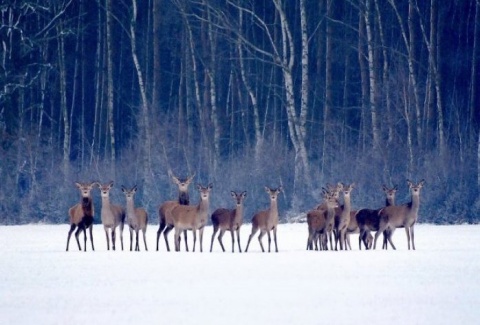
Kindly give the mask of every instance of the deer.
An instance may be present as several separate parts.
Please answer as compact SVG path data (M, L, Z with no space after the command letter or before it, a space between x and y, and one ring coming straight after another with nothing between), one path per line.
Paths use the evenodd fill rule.
M334 230L335 228L335 250L337 250L337 243L339 242L340 246L340 250L346 249L346 245L345 247L347 229L349 225L351 216L351 199L350 195L355 186L355 182L349 185L342 184L342 191L344 200L344 204L336 208L335 211Z
M69 216L70 228L68 233L66 251L69 251L69 243L71 235L76 228L75 236L80 252L82 249L79 240L79 236L80 232L84 231L84 250L86 253L86 248L87 236L86 232L89 228L90 238L93 252L94 248L93 236L92 232L94 217L94 206L91 194L91 192L96 183L95 182L89 183L81 183L75 182L76 187L79 189L81 196L80 202L71 207L68 211Z
M315 243L315 250L323 250L327 248L327 242L326 232L327 220L332 220L335 215L335 210L338 206L338 202L337 195L323 188L323 194L324 202L322 203L326 208L325 210L313 209L307 213L307 218L308 230L309 234L307 242L307 250L313 250L313 243ZM321 244L317 245L317 239L320 239L320 243Z
M148 214L144 208L135 208L134 203L134 196L137 190L137 186L135 185L129 190L122 185L122 191L125 195L126 199L126 215L127 223L129 227L130 237L130 251L132 251L133 236L133 232L135 232L136 243L135 246L135 251L140 251L139 242L139 231L141 230L143 235L143 239L146 251L148 251L146 240L146 230L148 222Z
M171 217L171 212L176 205L189 205L190 202L188 190L189 186L193 180L195 173L191 176L184 179L178 178L169 172L169 174L172 178L173 182L178 186L178 201L167 201L161 204L158 211L159 217L159 228L157 232L157 245L156 250L159 251L159 240L162 233L163 232L164 237L167 249L167 251L171 251L170 250L168 239L168 235L173 228L173 221ZM186 251L188 251L187 235L187 231L184 231L184 236Z
M356 219L358 224L359 232L359 249L361 250L361 246L362 240L366 249L370 249L372 245L371 246L372 238L371 231L377 231L379 226L379 212L381 211L381 207L380 209L362 209L358 211L356 215ZM393 188L389 188L383 184L382 189L384 192L386 197L385 202L385 206L395 206L395 198L398 187L396 184ZM388 244L387 239L388 233L385 233L382 247L386 249Z
M196 238L196 231L199 230L199 236L200 252L203 252L203 231L207 221L209 206L209 199L211 190L214 185L210 183L208 186L204 187L198 183L197 188L200 194L200 202L196 205L177 205L172 209L171 214L175 230L175 250L180 252L180 233L186 230L192 230L193 234L193 252L195 252Z
M389 206L382 209L379 213L380 220L378 230L375 235L374 244L373 248L375 249L377 240L380 234L386 231L388 235L387 238L393 249L395 250L396 248L393 243L391 238L396 228L404 227L406 232L407 237L408 249L412 249L415 250L414 237L414 226L418 218L418 214L420 203L420 192L426 180L422 179L417 185L408 179L407 181L411 194L411 202L397 206Z
M112 249L115 250L116 248L116 230L117 226L119 227L121 248L123 252L124 247L123 242L123 232L126 214L124 208L118 205L112 204L110 201L109 194L115 182L111 181L106 184L102 184L98 182L96 184L100 190L102 202L101 215L102 224L103 224L106 236L107 244L107 250L110 250L109 228L111 232Z
M260 211L254 214L252 221L252 230L248 240L245 252L247 252L250 244L251 240L256 233L260 230L260 233L258 238L262 252L265 252L264 247L262 241L263 236L267 233L268 239L268 252L272 251L271 250L271 238L270 231L272 231L274 239L275 247L275 251L278 252L277 237L277 229L279 217L278 211L277 198L279 193L283 191L282 185L277 188L270 188L265 185L265 190L269 196L270 200L270 206L268 209Z
M333 194L334 198L338 200L341 192L343 188L343 186L341 183L337 183L337 185L329 184L326 185L326 189L322 187L323 192L322 193L325 191L328 191L332 196ZM320 210L325 210L327 209L327 205L325 201L323 201L323 202L315 207L315 209Z
M238 249L241 254L242 251L240 241L240 228L243 222L243 202L247 195L246 191L239 193L231 191L231 195L234 200L236 204L235 209L230 209L220 208L214 211L211 217L213 228L213 232L211 240L210 252L212 252L214 240L216 234L220 229L220 232L218 236L218 240L224 253L226 251L222 242L222 238L225 232L225 231L229 230L231 232L232 244L232 253L234 253L235 245L235 237L234 232L237 232L237 237Z

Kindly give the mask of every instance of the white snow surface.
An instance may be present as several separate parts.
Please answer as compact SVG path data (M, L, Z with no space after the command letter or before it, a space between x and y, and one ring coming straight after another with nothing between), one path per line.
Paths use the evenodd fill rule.
M408 251L405 232L399 228L393 237L398 250L358 250L358 236L352 235L352 251L306 251L307 224L283 224L278 227L279 253L262 253L256 235L247 253L231 253L231 237L228 231L223 240L227 252L223 253L216 239L213 253L209 252L212 228L205 228L202 252L185 252L183 244L181 252L167 252L162 236L159 248L156 252L156 225L149 225L147 232L148 251L141 245L142 252L121 251L117 239L117 251L107 251L105 236L102 225L94 225L94 252L88 239L87 252L79 251L73 234L70 243L70 252L65 251L69 225L42 225L0 226L0 324L283 324L478 324L480 315L480 225L445 226L419 225L415 227L416 251ZM251 228L251 224L245 224L240 231L243 251ZM125 247L129 249L129 236L127 228L124 232ZM193 236L189 232L189 243L191 249ZM173 230L169 239L173 247ZM266 235L263 244L268 247ZM80 237L83 248L83 233Z

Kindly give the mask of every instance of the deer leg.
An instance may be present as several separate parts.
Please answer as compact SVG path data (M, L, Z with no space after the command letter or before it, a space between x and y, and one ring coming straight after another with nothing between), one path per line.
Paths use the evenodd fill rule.
M107 246L107 250L110 250L110 244L109 240L110 240L108 233L108 228L104 226L105 235L106 235Z
M89 228L90 238L92 247L92 251L96 250L94 248L93 233L93 223L92 223Z
M69 243L71 235L75 229L77 225L73 224L71 226L70 224L70 229L68 233L67 240L67 242L66 251L70 250L69 249Z
M192 229L193 235L193 251L191 252L195 252L196 240L196 229L194 228ZM187 251L188 253L188 248Z
M230 229L231 236L232 242L232 253L234 253L235 241L235 236L233 228L233 225Z
M120 225L120 230L119 228L120 234L121 247L122 251L124 250L123 239L123 235L124 225L122 222Z
M237 235L237 239L238 247L240 253L242 252L241 248L240 239L240 229L239 227L236 231ZM233 252L233 247L232 250Z
M312 229L309 229L309 235L307 241L307 245L306 250L313 250L313 245L312 243L314 239L314 234ZM316 246L316 241L315 244Z
M392 247L392 249L396 250L396 248L394 244L393 243L392 238L394 231L394 229L393 229L389 231L388 230L388 235L387 237L388 241Z
M112 247L112 248L115 252L116 248L116 227L113 227L111 231Z
M328 239L330 243L330 250L333 250L333 241L332 234L333 230L328 230Z
M373 249L376 249L376 245L378 238L380 235L381 234L385 231L386 227L386 225L384 225L380 224L379 228L376 233L374 238L374 242Z
M180 251L180 233L181 231L177 228L175 228L174 239L175 251ZM168 245L168 243L166 235L168 233L164 232L165 239L167 244L167 248L169 252L170 251ZM170 229L171 231L171 228Z
M346 233L345 236L345 250L351 250L350 239L350 234Z
M268 251L270 254L271 249L270 251L271 243L271 238L270 231L267 231L268 245Z
M215 236L218 231L218 226L214 225L213 228L213 233L211 239L211 243L210 252L214 251L213 250L213 247Z
M251 240L258 230L259 229L253 226L252 227L252 231L247 242L247 245L245 251L246 252L248 251L249 245L251 241Z
M225 232L225 230L224 229L220 229L219 235L218 236L218 240L220 245L223 252L225 252L225 250L222 240L223 236Z
M278 252L277 237L277 229L275 226L273 229L273 238L275 246L275 252Z
M173 228L173 226L168 226L163 232L163 236L165 239L165 243L167 246L167 251L170 252L170 245L168 243L168 235ZM174 241L175 239L174 246L176 251L177 248L176 238L175 236L177 235L174 235Z
M199 229L199 240L200 248L200 252L203 252L203 235L204 227L203 227Z
M145 229L143 230L142 231L143 235L143 239L145 247L145 251L148 251L146 239L146 229Z
M131 227L129 227L130 239L130 251L132 251L133 237L133 231Z
M262 239L266 232L265 230L261 230L258 238L262 251L263 252L265 252L262 241Z
M189 251L187 237L187 230L184 230L184 237L186 250L187 252Z
M410 228L411 235L412 249L415 250L414 237L414 226L413 224Z
M164 220L161 220L160 225L159 223L159 228L157 232L156 249L157 252L159 249L159 240L162 232L165 228L165 224Z

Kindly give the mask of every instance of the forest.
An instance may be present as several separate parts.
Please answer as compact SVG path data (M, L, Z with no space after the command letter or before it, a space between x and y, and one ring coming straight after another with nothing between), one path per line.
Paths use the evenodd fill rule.
M147 209L150 223L158 223L158 207L163 201L175 199L178 191L169 174L184 177L194 175L194 184L213 184L210 207L233 207L230 191L247 191L245 218L248 223L255 210L267 208L269 200L264 187L284 187L279 199L281 221L297 221L302 214L322 202L322 187L339 182L356 184L351 196L353 209L382 207L385 200L381 186L398 186L397 204L410 202L407 178L415 182L426 179L421 195L419 222L441 224L476 223L480 220L480 0L158 0L2 0L0 8L0 224L68 223L68 208L80 201L75 182L114 182L111 199L120 205L126 202L120 186L139 188L134 203ZM100 221L100 193L94 190L96 220ZM191 202L198 201L196 186L190 186Z

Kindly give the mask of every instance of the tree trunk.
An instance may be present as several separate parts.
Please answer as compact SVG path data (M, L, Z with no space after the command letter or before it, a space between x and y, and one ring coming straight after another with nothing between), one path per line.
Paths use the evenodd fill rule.
M63 118L63 123L64 129L63 136L63 172L66 177L69 173L70 142L71 136L70 125L70 120L68 112L67 103L67 94L65 56L64 34L63 25L62 19L57 25L57 45L58 53L57 57L58 61L59 77L59 86L60 106Z
M161 8L162 0L154 0L153 3L153 74L152 97L152 103L154 106L159 105L160 101L161 73L161 50L160 46L161 30Z
M107 119L110 138L110 156L112 177L115 177L115 163L116 159L115 142L115 129L113 113L114 109L114 100L113 77L113 52L112 45L113 47L112 32L112 17L111 19L112 11L112 0L106 0L106 33L107 55L107 109L108 115Z
M136 44L136 30L137 8L137 4L136 0L132 0L132 14L130 26L130 30L131 52L137 76L137 79L139 90L141 97L141 131L143 143L142 144L144 149L142 153L143 167L143 181L145 185L149 184L151 172L151 137L149 115L148 103L142 68L138 59ZM144 195L148 193L144 188ZM148 189L148 185L143 187Z
M371 18L373 14L372 0L366 0L366 10L364 15L367 38L368 61L369 79L369 105L371 118L371 122L374 152L378 152L380 135L379 134L377 118L377 99L375 61L374 53L373 34L373 22Z

